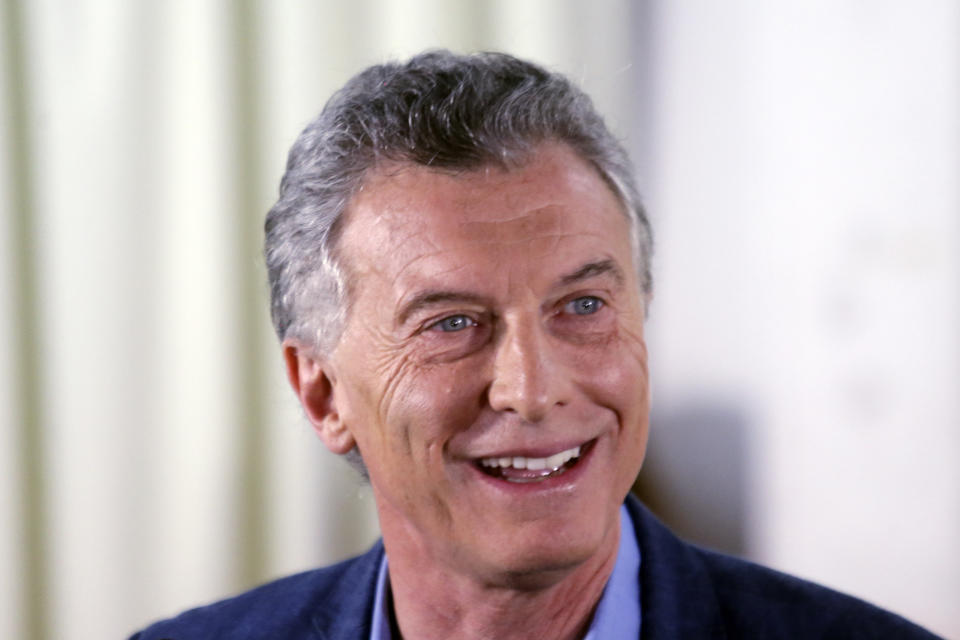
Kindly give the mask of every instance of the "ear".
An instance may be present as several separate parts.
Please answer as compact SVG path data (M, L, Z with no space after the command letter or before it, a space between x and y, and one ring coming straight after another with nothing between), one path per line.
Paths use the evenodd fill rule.
M313 348L293 339L285 339L282 346L288 379L314 429L324 443L331 452L342 455L353 449L356 443L351 433L342 420L337 407L336 378L332 373L332 368L328 360L318 357Z

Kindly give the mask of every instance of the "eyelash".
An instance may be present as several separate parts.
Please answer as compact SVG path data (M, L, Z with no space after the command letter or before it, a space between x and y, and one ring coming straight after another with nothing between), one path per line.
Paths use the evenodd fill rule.
M584 296L580 296L571 300L570 300L563 305L563 309L566 311L568 310L571 315L580 316L592 315L598 312L604 308L606 303L599 297L591 295ZM593 308L585 313L577 313L575 310L575 305L580 302L590 302L593 306Z
M471 327L477 326L478 323L472 318L464 314L454 314L456 315L447 316L428 326L427 329L446 333L455 333ZM456 320L461 320L465 322L458 328L444 328L444 325Z

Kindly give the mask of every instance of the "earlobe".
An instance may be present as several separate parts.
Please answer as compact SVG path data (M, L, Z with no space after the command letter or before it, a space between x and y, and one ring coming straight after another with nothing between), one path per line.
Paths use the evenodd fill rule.
M288 379L301 404L307 417L317 434L331 452L342 455L353 449L356 443L351 433L344 423L338 410L336 378L333 374L329 362L316 356L312 348L292 339L285 339L282 346Z

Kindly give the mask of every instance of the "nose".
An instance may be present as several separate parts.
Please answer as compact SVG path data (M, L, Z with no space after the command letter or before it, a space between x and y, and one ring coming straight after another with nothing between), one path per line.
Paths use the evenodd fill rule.
M504 335L496 348L493 366L493 376L489 390L489 403L494 410L515 413L525 421L533 423L542 421L554 406L566 404L570 387L570 380L559 359L555 357L549 336L534 322L516 322L506 328Z

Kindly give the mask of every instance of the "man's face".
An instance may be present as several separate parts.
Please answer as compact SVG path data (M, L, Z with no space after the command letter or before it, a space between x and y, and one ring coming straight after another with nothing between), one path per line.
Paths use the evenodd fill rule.
M351 305L342 338L328 360L333 402L339 421L359 447L369 472L388 549L392 540L402 539L444 567L492 580L544 569L564 571L616 547L619 507L643 461L648 429L648 377L643 330L644 309L631 253L629 223L613 193L594 170L564 145L547 145L523 168L509 172L494 168L453 175L400 164L371 176L351 205L338 249L351 282Z

